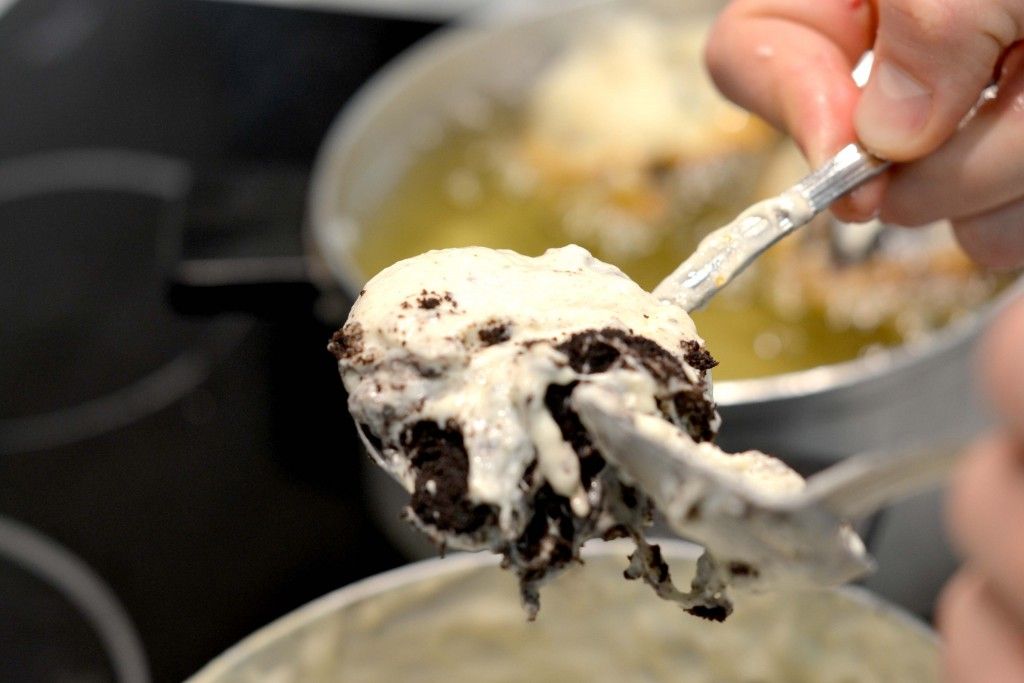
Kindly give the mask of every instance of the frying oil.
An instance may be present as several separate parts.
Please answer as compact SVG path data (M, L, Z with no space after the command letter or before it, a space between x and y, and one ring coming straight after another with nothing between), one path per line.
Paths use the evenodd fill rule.
M431 249L478 245L536 255L551 247L575 242L620 268L643 287L651 289L693 251L701 236L726 223L752 202L778 191L796 177L769 184L763 182L779 144L777 140L765 149L647 169L643 178L592 178L586 181L545 178L520 158L516 141L522 122L506 112L480 128L452 127L440 143L420 153L375 212L363 221L363 237L355 252L356 262L367 277L396 261ZM780 306L778 287L771 268L759 263L692 317L720 366L714 371L716 381L762 377L845 361L906 340L895 318L864 325L837 324L824 305ZM983 286L977 298L986 299L995 288ZM951 309L936 322L941 325L957 313ZM762 259L771 264L772 251Z

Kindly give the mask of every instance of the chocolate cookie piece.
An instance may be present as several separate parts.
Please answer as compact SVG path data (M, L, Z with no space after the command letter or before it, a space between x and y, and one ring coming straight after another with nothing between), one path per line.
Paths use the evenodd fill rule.
M468 482L469 463L461 432L453 421L441 426L434 422L421 421L406 430L402 437L402 445L408 454L415 473L415 488L410 500L409 509L420 521L443 532L470 534L479 530L486 525L494 523L495 513L491 506L473 503L468 497Z

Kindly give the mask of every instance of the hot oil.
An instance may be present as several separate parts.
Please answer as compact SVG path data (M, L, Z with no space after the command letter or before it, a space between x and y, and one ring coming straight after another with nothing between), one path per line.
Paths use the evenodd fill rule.
M376 212L364 220L364 236L355 253L357 263L367 277L396 261L431 249L479 245L537 255L549 247L576 242L603 260L613 263L649 290L686 257L705 233L728 222L748 205L768 194L758 178L766 167L770 149L729 160L716 160L673 171L676 190L703 183L702 191L679 202L654 220L635 221L630 214L645 200L632 195L615 200L622 213L610 216L606 206L588 207L585 187L542 181L516 158L517 117L506 114L494 117L484 129L451 128L437 146L423 150ZM698 328L720 365L714 372L716 380L757 378L850 360L872 350L901 343L901 336L890 323L863 330L830 324L823 310L812 309L784 314L773 304L773 282L759 264L719 295L706 309L693 314ZM585 224L590 218L616 227L601 234L588 231Z

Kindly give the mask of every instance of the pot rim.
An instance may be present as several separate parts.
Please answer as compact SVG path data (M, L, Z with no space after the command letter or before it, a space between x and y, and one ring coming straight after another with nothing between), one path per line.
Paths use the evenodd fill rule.
M437 557L415 562L356 581L315 599L260 628L217 656L184 682L187 683L215 683L246 659L272 643L322 618L371 598L430 579L440 578L476 569L499 566L499 556L486 552L458 552L446 557ZM866 588L845 584L835 590L856 604L885 613L887 617L925 637L937 646L939 642L938 634L923 621L897 605L888 602ZM650 541L658 544L668 561L695 561L703 551L702 547L681 539L655 538ZM626 556L634 547L627 538L586 544L582 549L583 558Z
M315 160L307 202L310 221L306 231L308 252L315 255L315 272L322 285L340 286L347 296L359 292L366 280L349 249L328 247L341 231L348 240L352 240L354 223L333 211L332 196L339 185L337 176L367 127L388 104L424 71L441 61L467 50L476 49L494 31L513 32L560 17L614 4L619 0L584 0L497 23L474 21L454 25L438 30L395 58L363 85L332 122ZM991 301L921 340L886 349L856 359L760 378L714 382L715 401L722 408L750 406L816 396L844 389L910 368L930 358L969 344L980 335L982 329L1012 300L1024 293L1024 274Z

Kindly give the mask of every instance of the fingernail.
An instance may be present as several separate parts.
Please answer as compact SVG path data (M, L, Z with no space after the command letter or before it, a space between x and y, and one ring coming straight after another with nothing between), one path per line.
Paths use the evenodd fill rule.
M889 156L897 156L925 126L931 110L932 100L932 91L902 69L888 62L877 64L859 103L855 118L856 128L861 141L871 150Z

